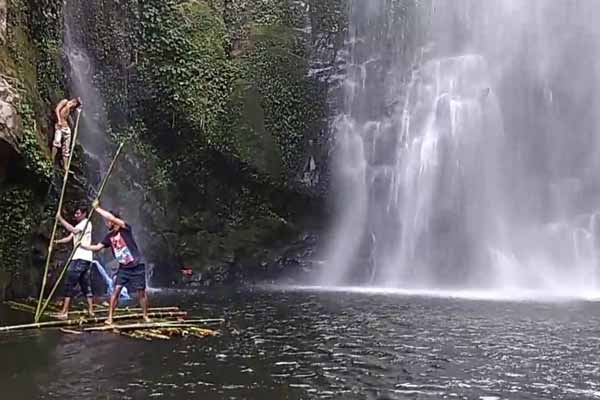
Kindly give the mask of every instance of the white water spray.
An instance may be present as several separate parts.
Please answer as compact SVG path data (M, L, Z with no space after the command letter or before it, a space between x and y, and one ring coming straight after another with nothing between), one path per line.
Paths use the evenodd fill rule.
M600 29L592 17L600 8L594 1L550 2L541 0L455 1L400 1L358 0L352 2L347 58L344 105L332 128L336 136L336 196L339 212L320 283L328 285L362 284L416 289L455 288L516 291L529 290L564 293L596 290L598 269L598 211L600 207L600 148L597 104L600 99Z

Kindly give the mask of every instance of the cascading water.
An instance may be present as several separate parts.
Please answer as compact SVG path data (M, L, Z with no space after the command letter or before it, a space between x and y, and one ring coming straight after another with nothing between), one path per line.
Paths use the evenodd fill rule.
M63 51L68 63L69 93L71 97L81 97L83 104L79 132L79 138L88 161L95 165L87 172L95 183L101 179L98 175L91 172L105 171L108 167L108 163L106 159L106 152L108 147L105 135L106 129L106 114L104 110L104 101L98 89L93 85L94 69L93 63L86 51L85 42L80 20L77 14L85 4L76 1L69 1L64 4L64 26Z
M347 46L343 110L332 125L336 138L335 192L339 211L328 253L328 267L323 271L320 283L331 285L362 284L408 288L447 288L532 289L565 293L597 290L598 258L597 232L600 204L600 152L598 111L600 28L593 19L600 7L595 1L555 2L540 0L500 0L486 3L476 0L385 1L377 0L355 0L351 2L350 34Z

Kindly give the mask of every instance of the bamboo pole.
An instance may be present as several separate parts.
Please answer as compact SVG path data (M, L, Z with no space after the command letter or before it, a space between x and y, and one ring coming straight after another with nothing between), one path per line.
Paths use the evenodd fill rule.
M41 309L36 313L35 322L39 322L40 318L58 287L73 258L75 253L80 246L86 230L95 211L96 210L92 207L78 241L76 242L70 255L45 302ZM103 191L111 175L117 160L120 154L124 144L122 142L118 148L106 174L104 178L94 201L92 204L100 200Z
M122 331L118 332L120 335L135 339L143 340L147 341L151 341L153 340L148 337L143 335L141 335L139 331L135 331L129 332L125 331Z
M168 328L187 328L194 327L194 325L186 322L187 321L176 322L178 321L170 321L166 322L156 322L128 324L118 325L107 325L103 326L93 327L84 328L83 330L87 332L97 332L113 330L132 330L145 329Z
M117 308L115 311L115 315L122 315L128 313L138 313L142 311L142 308ZM156 308L149 308L148 311L151 312L173 312L182 311L177 307L158 307ZM87 315L89 311L75 311L69 312L69 315ZM103 309L96 309L93 311L97 314L102 313L108 313L108 308Z
M25 305L27 304L23 304L16 302L8 301L4 303L9 306L11 308L16 310L29 312L35 314L37 310L35 306Z
M95 317L89 318L82 318L76 319L33 323L20 325L6 326L0 327L0 332L8 332L22 330L41 328L49 328L75 326L79 326L89 324L103 323L108 319L105 317ZM188 312L180 311L178 312L169 312L165 313L157 312L148 314L148 318L166 318L185 317ZM126 315L119 315L113 316L113 320L122 320L142 318L144 314L128 314ZM178 323L176 320L171 323Z
M170 338L171 337L179 334L184 328L178 328L169 327L165 328L158 328L145 330L144 332L166 336Z
M37 307L26 304L12 301L6 301L5 304L14 310L35 314ZM117 308L115 311L115 315L125 315L131 313L138 313L143 311L142 308L132 307L127 307L123 308ZM156 307L147 309L150 312L172 312L181 311L180 307L173 306L171 307ZM84 310L82 311L73 311L69 312L69 316L88 316L88 310ZM53 318L57 316L60 311L59 309L55 312L45 312L44 315ZM103 314L108 312L108 308L104 308L100 309L95 309L95 314Z
M30 305L25 303L21 303L12 301L6 301L5 304L9 306L11 309L30 313L35 315L36 311L36 306ZM50 305L48 308L51 311L55 313L59 313L61 310L57 308ZM52 316L52 313L47 313L44 315Z
M75 128L72 140L71 152L70 153L65 170L62 187L57 210L48 248L48 252L46 260L42 282L35 315L35 321L39 321L40 310L46 285L49 266L54 245L54 242L58 224L58 217L61 211L68 180L71 163L78 134L81 112L79 109L77 116Z
M150 338L151 340L156 339L165 340L169 340L170 338L170 336L165 335L160 332L154 331L140 331L141 334Z
M30 306L34 308L34 310L36 309L37 305L37 298L30 298L24 300L20 302L14 302L12 303L20 304L26 306ZM51 310L59 312L61 309L61 307L51 303L46 309Z
M226 321L223 319L188 319L184 321L187 322L197 324L214 324L223 323Z
M203 328L193 327L195 326L188 328L190 332L205 336L214 336L218 335L218 332L213 330Z
M60 328L60 331L64 333L78 335L80 335L84 332L80 331L74 330L66 328Z

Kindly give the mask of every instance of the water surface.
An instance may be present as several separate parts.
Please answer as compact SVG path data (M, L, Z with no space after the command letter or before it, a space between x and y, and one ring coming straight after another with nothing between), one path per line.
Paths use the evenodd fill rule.
M248 290L154 293L153 304L178 304L204 317L226 317L220 338L188 338L146 342L104 333L71 336L52 331L0 335L0 388L5 399L262 399L427 399L450 398L481 399L600 399L600 364L598 360L600 309L596 303L579 301L529 302L490 301L368 293ZM29 317L2 308L0 321L18 322Z

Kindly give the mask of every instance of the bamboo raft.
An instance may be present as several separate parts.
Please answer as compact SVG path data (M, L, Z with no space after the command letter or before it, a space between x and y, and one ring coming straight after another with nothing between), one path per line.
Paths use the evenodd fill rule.
M118 309L113 316L112 324L106 325L108 311L107 304L96 306L94 315L90 316L84 311L69 312L70 319L59 319L60 305L56 303L52 303L52 299L77 250L81 246L82 236L78 239L46 299L44 297L55 240L71 165L77 139L81 112L78 111L72 142L71 150L64 173L61 192L50 239L39 297L37 300L29 299L23 302L10 301L5 303L12 309L34 315L34 323L9 326L0 326L0 332L12 332L30 329L57 329L64 333L79 335L94 332L111 332L138 339L152 340L157 339L164 340L176 336L193 336L198 337L215 336L219 332L199 326L208 324L223 323L221 319L208 320L204 319L186 319L188 313L175 307L150 308L148 317L152 320L141 323L134 321L143 317L139 308ZM122 142L116 152L92 204L99 202L124 145ZM95 210L93 206L82 231L85 232Z
M69 319L61 320L57 318L61 307L57 304L48 304L46 312L41 316L44 321L27 324L8 326L0 326L0 333L12 332L31 329L57 329L62 333L78 335L105 332L109 332L135 339L148 340L167 340L173 337L196 337L200 338L216 336L220 333L207 327L223 323L224 319L204 319L188 318L187 312L182 310L178 307L164 307L150 308L148 314L151 322L136 322L143 317L140 308L117 308L113 316L113 325L106 325L108 309L107 305L95 305L95 316L89 316L86 311L73 311L69 313ZM29 299L22 302L8 301L4 304L14 310L36 315L36 299Z

